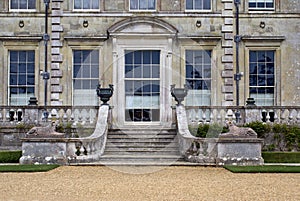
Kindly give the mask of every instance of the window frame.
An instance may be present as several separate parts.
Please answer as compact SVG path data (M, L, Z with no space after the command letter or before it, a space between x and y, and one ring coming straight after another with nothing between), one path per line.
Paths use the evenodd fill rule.
M210 50L211 52L211 88L210 101L210 105L217 105L221 104L220 99L221 101L221 97L219 93L221 92L220 90L222 86L218 79L219 79L220 74L219 74L217 66L222 64L221 63L217 58L217 47L219 40L220 39L213 39L215 40L204 41L202 40L197 43L196 43L192 41L187 41L186 43L181 46L180 53L181 54L180 65L179 70L180 68L180 76L179 83L178 87L184 87L186 76L186 71L185 67L186 59L185 51L188 50ZM186 104L186 99L185 102Z
M86 9L84 8L76 9L75 6L75 1L77 0L72 0L72 5L73 3L72 9L73 11L78 12L93 12L100 11L101 4L100 0L89 0L92 1L98 1L98 8L93 9L91 8ZM83 1L85 0L80 0Z
M129 0L128 5L129 11L132 12L156 12L157 10L158 4L158 0L153 0L155 4L155 8L153 9L138 9L140 8L136 9L131 9L131 1L133 0ZM139 4L140 1L141 0L137 0ZM149 1L151 0L146 0Z
M11 8L11 1L13 0L9 0L9 11L16 12L35 12L37 11L38 1L39 0L32 0L35 1L35 8L33 9L27 9L29 8L25 9L23 9L17 8L19 9L13 8ZM27 1L27 4L28 4L28 1L31 1L29 0L23 0L26 1ZM21 0L18 0L18 2L19 4L19 1L23 1Z
M248 85L249 97L251 97L250 87L256 88L262 88L266 89L269 88L273 88L273 103L270 105L266 104L266 100L269 98L266 98L266 94L269 94L267 93L261 93L263 95L263 96L264 97L259 99L263 100L264 104L258 106L274 106L276 101L275 102L276 90L276 50L270 49L272 50L266 50L268 49L262 50L254 50L250 49L248 53L249 54L248 69L249 73L248 74L248 81L249 79ZM273 52L274 57L273 62L272 62L274 66L273 69L274 71L272 75L274 76L274 83L272 86L268 86L266 78L264 81L266 82L265 84L260 86L258 82L259 82L257 78L257 84L252 86L252 85L250 86L250 75L263 76L265 77L269 73L258 73L256 70L256 73L250 74L250 66L252 63L256 63L257 65L262 64L262 63L267 64L264 60L264 62L258 62L260 61L255 62L251 62L250 59L250 53L253 52L268 52L266 51ZM261 94L259 93L257 93L255 94ZM256 103L257 105L257 101L256 99ZM265 66L265 68L264 71L266 68Z
M210 1L210 9L193 9L195 8L191 9L187 9L187 0L185 0L185 7L184 8L185 12L212 12L212 4L213 4L212 0L207 0ZM207 1L205 0L199 0L202 1ZM192 0L195 1L197 0Z
M94 80L98 80L99 83L101 67L100 65L101 61L101 56L100 58L101 52L99 48L87 47L81 48L77 47L79 48L72 48L71 51L72 66L71 73L73 74L71 74L72 92L72 105L76 106L74 102L74 93L75 89L74 84L74 79L78 79L76 78L74 78L74 64L75 66L74 59L74 51L98 51L98 59L99 57L98 64L98 74L97 78L92 79ZM95 90L96 100L95 105L90 105L93 106L98 106L99 104L99 99L97 97L96 92L96 88L95 86ZM88 79L91 80L92 80L90 76ZM92 65L91 62L90 65Z
M274 106L279 105L281 105L281 89L280 91L281 85L281 78L280 80L281 72L281 52L280 43L278 42L269 42L263 41L257 40L259 41L247 41L245 42L244 55L245 56L244 65L245 69L244 70L245 74L244 79L244 83L245 87L242 88L246 91L244 91L244 103L249 96L250 96L249 85L249 69L250 71L249 62L249 52L252 51L266 50L267 51L274 51L275 53L274 57L275 57L274 65L275 65L274 70L275 78L274 83L275 81L274 96L275 96L274 101Z
M253 13L260 12L258 13L263 12L271 12L271 13L276 11L276 4L275 0L273 0L273 7L271 8L267 8L265 7L261 8L255 7L251 7L249 6L250 2L249 1L251 0L248 0L244 3L246 3L246 7L249 13L250 11L250 13L253 12ZM258 1L264 1L264 4L266 0L255 0Z
M36 97L37 92L38 88L37 68L38 55L36 49L32 48L26 48L16 47L18 48L8 49L7 52L7 91L7 101L8 105L11 105L11 86L15 86L18 88L24 86L25 86L27 89L29 85L27 85L27 83L24 85L15 84L17 85L11 85L10 81L11 73L11 64L10 59L11 53L12 51L16 51L19 52L24 51L28 52L29 51L33 51L34 53L34 73L33 71L34 77L34 83L31 87L33 86L34 88L34 96ZM25 106L22 104L15 104L13 105L20 106ZM24 105L28 105L29 102L27 102L28 103ZM29 98L28 96L28 101L29 101L30 96ZM26 61L27 63L27 60ZM26 74L27 76L27 73ZM27 95L26 96L27 98Z

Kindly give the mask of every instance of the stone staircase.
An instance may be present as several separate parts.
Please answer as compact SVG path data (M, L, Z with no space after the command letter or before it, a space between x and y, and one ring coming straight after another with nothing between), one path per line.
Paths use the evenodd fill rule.
M170 165L181 159L179 152L178 141L176 135L176 129L169 129L153 128L149 129L135 128L126 128L122 129L111 129L108 134L107 141L104 154L100 159L100 163L104 165Z

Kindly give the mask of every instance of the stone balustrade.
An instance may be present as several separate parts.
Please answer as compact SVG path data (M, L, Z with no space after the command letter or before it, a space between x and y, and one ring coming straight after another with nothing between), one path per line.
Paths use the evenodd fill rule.
M188 124L203 123L223 123L227 120L236 120L236 114L237 109L241 115L240 123L247 123L255 121L274 123L285 123L289 124L296 123L300 123L300 106L258 106L252 107L242 106L238 107L232 106L185 106L186 109Z
M41 106L0 106L0 125L7 124L11 124L23 122L28 123L40 124L45 123L45 120L52 121L58 120L61 122L71 122L76 125L77 123L84 124L96 124L97 119L98 106L46 106L46 110L48 114L47 118L45 118L45 107Z

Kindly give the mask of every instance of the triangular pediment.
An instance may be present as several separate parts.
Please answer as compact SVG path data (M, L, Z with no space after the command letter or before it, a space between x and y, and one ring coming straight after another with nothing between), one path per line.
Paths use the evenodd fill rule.
M137 34L161 34L165 35L165 34L169 35L173 35L177 33L177 29L168 23L164 21L155 18L143 17L137 17L135 18L131 18L118 22L108 29L109 34L112 35L117 35L122 34L126 35Z

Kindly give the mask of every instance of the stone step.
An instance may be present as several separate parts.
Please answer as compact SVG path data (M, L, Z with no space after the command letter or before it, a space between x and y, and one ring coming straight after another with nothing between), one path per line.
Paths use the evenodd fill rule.
M176 130L174 129L167 129L169 130L161 129L146 129L148 130L142 129L127 129L123 130L117 129L112 130L113 129L109 130L109 135L118 134L136 135L157 135L161 134L168 135L176 135Z
M108 141L114 143L124 142L125 143L167 143L174 142L177 140L173 138L108 138Z
M142 162L143 161L176 161L182 158L178 155L158 155L160 154L155 155L137 154L104 154L100 159L100 161L126 161L131 162L138 161Z
M110 139L141 139L156 138L173 139L177 136L175 134L173 135L157 134L159 135L141 135L133 134L135 135L127 134L108 134L107 138Z

